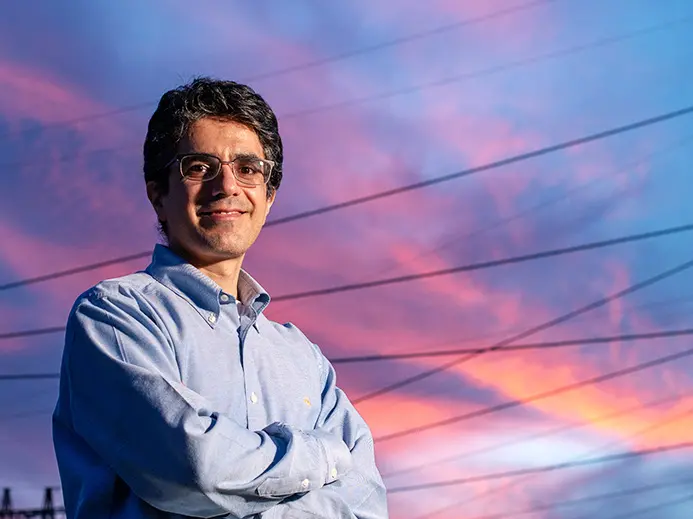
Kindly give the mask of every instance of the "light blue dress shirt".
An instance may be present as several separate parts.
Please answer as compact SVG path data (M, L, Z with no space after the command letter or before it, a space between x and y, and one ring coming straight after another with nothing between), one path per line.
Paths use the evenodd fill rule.
M276 324L262 315L271 298L244 270L239 277L239 301L163 245L157 245L147 270L100 283L78 298L69 316L61 370L60 392L53 418L53 436L68 519L124 519L190 517L334 518L387 519L386 492L374 460L373 440L367 425L335 383L335 371L316 345L310 342L296 326Z

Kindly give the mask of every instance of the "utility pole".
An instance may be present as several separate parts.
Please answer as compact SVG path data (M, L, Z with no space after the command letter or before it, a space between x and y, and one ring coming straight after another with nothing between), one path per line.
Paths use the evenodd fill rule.
M55 519L55 509L53 503L53 487L46 487L44 495L44 501L43 505L41 519Z
M11 495L11 488L4 488L3 491L2 503L0 505L0 519L12 519L12 508L13 510Z
M54 491L57 487L46 487L44 493L43 507L34 509L14 509L12 501L11 488L4 488L3 493L2 500L0 504L0 519L58 519L66 517L64 508L55 506L54 501Z

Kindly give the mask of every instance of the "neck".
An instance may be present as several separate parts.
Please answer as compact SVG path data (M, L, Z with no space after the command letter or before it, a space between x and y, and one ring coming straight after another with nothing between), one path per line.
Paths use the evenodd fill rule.
M238 299L238 282L243 258L235 259L224 260L220 262L212 263L202 265L191 263L199 270L218 284L224 292L233 295L234 298Z
M218 259L193 257L185 251L178 248L171 247L174 251L182 257L208 277L218 284L224 292L233 295L234 298L238 299L238 282L242 264L245 255L244 254L239 257Z

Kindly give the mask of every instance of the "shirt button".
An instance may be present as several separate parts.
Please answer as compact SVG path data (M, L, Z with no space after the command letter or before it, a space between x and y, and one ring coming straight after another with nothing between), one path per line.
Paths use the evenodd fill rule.
M306 489L310 486L310 482L308 479L304 479L301 483L302 488Z
M254 404L256 404L258 402L258 398L255 392L252 392L250 398L251 402Z
M211 323L215 323L217 318L215 314L210 314L208 318L208 321Z
M226 294L221 294L220 299L222 302L226 302L229 301L229 296Z
M337 469L334 467L333 467L330 472L330 475L332 479L336 479L338 475Z

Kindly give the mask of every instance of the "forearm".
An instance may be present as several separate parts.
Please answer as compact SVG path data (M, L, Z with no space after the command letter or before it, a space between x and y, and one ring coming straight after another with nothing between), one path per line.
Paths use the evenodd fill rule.
M163 351L160 345L165 339L154 337L151 345L139 343L129 347L127 330L119 331L114 325L117 307L104 317L100 308L86 308L90 322L89 326L69 326L63 369L65 390L61 394L69 395L69 425L127 484L141 498L157 508L173 513L207 517L229 513L241 517L261 512L289 496L321 487L346 473L351 468L351 454L339 435L318 431L303 432L285 425L274 424L261 431L250 431L215 410L211 403L176 380L174 362L162 355L136 359L137 351ZM82 316L78 309L77 320Z
M75 429L116 471L141 498L166 511L191 515L195 512L215 513L231 512L242 517L247 510L256 513L293 494L319 488L333 480L334 468L340 476L350 467L350 454L346 446L337 438L315 432L298 431L287 426L272 425L262 431L252 432L239 426L228 417L207 412L204 406L190 404L190 395L183 401L173 389L166 389L167 382L148 375L141 376L149 379L146 385L150 391L156 387L158 409L152 411L150 402L145 402L142 395L128 395L125 387L118 392L129 402L128 416L114 415L112 406L96 407L96 395L78 395L74 405L90 412L76 413Z
M368 479L364 474L352 470L347 476L334 483L300 496L289 498L274 506L262 515L263 519L294 519L314 517L324 519L387 519L387 507L385 490L382 484Z
M313 492L281 502L268 512L270 518L285 519L304 517L309 514L327 519L387 519L388 515L385 488L375 462L373 438L367 425L343 392L336 385L336 374L334 369L315 345L314 345L318 362L323 366L324 386L321 412L316 424L318 428L338 434L349 448L352 456L353 468L347 475L336 482Z

